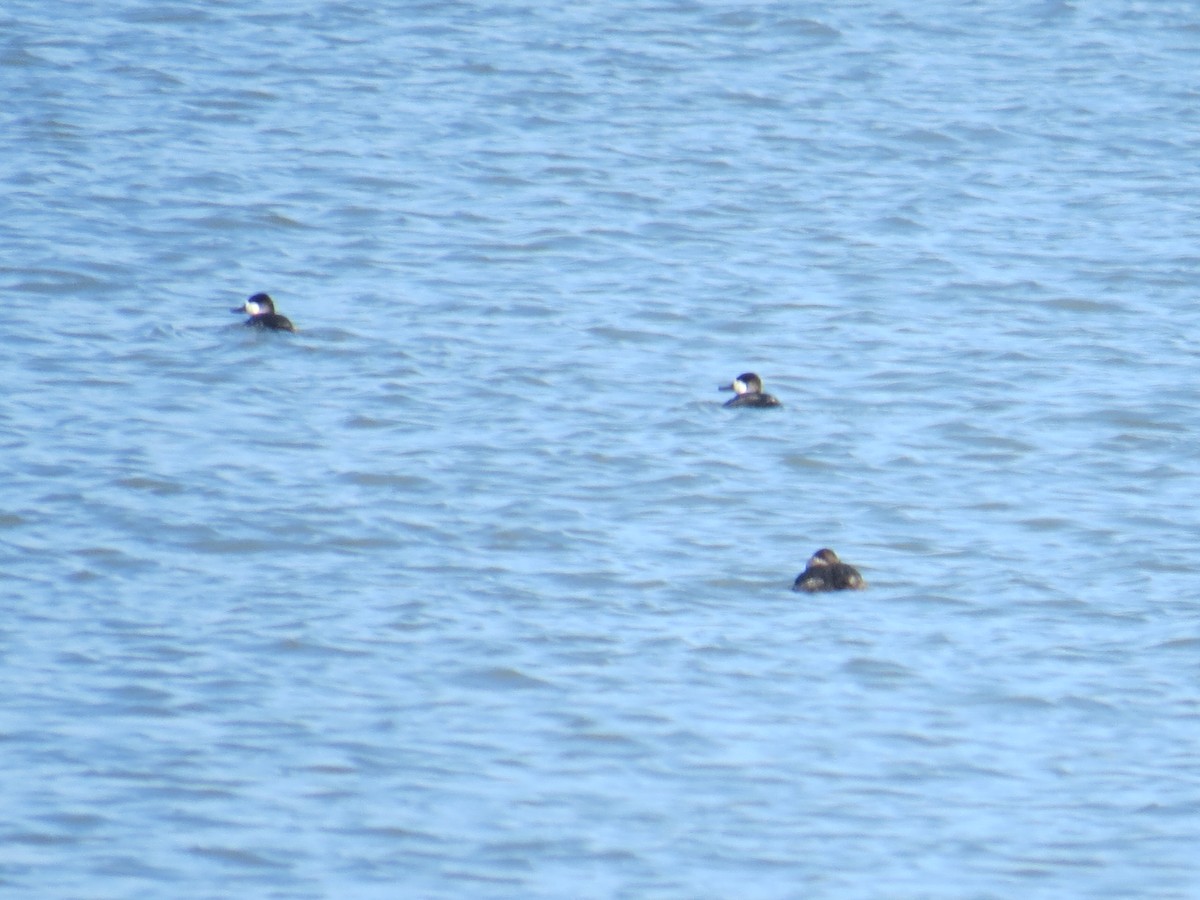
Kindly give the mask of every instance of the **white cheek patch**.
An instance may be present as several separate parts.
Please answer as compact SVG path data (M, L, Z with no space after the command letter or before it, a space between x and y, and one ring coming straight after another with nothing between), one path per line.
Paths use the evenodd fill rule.
M732 383L732 387L735 393L742 394L747 392L746 384L741 379L735 379Z
M260 314L260 307L258 303L250 301L246 301L244 308L245 312L252 316Z

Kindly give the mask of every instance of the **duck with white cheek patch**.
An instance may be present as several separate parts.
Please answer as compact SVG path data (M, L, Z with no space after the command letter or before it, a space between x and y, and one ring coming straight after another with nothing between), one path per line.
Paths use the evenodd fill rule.
M274 303L271 297L265 293L257 293L249 298L243 306L234 308L230 312L248 314L249 318L244 324L249 327L270 330L296 332L295 328L290 320L284 316L275 312Z
M724 391L732 391L737 395L723 405L730 408L741 407L754 408L777 407L783 405L773 396L764 392L762 382L759 376L754 373L743 373L733 380L731 384L718 388Z

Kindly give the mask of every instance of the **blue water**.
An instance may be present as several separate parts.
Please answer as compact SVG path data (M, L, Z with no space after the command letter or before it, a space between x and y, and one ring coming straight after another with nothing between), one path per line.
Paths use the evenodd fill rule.
M1200 637L1195 545L1200 528L1197 269L1200 265L1200 18L1189 3L784 3L684 2L577 4L274 2L186 4L14 0L0 10L0 232L5 259L0 274L0 557L5 613L0 623L0 894L52 898L925 898L1194 897L1200 894ZM806 557L826 545L859 567L872 586L861 594L802 596L788 590ZM760 373L782 410L723 410L716 387L747 369ZM254 334L227 310L267 290L300 333Z

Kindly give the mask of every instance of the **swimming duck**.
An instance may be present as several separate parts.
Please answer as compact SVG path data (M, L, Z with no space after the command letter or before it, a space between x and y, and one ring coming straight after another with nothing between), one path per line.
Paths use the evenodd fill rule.
M797 576L793 586L794 591L814 592L844 590L860 590L866 588L867 584L856 568L841 561L833 550L824 548L817 551L810 559L804 572Z
M743 373L733 380L731 384L719 388L719 390L731 390L737 395L725 403L724 407L755 407L759 408L781 406L780 402L773 396L763 392L761 379L756 373Z
M296 330L291 321L284 316L275 312L273 300L267 293L257 293L249 298L243 306L230 309L234 313L246 313L251 317L243 324L247 326L270 330L279 330L292 332Z

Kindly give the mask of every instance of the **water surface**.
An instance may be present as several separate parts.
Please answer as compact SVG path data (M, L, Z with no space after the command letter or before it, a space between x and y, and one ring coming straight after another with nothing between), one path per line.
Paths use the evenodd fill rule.
M3 886L16 895L54 897L1192 897L1200 887L1196 576L1198 399L1195 383L1198 20L1186 5L932 3L907 12L881 4L616 3L570 7L430 3L72 4L11 2L0 15L3 184L0 554L8 611L0 630ZM872 586L863 594L802 597L787 590L809 554L826 545L860 567ZM296 336L252 333L227 310L265 289L301 330ZM724 410L716 387L743 370L761 373L782 410Z

